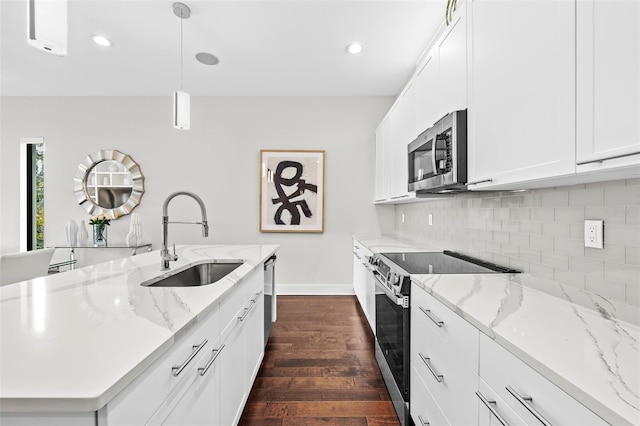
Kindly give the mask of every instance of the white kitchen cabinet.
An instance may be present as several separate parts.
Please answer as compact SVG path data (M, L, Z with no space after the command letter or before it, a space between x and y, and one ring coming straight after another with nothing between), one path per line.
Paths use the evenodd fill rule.
M471 0L467 6L470 32L468 32L469 52L468 165L470 189L520 188L522 182L535 181L574 174L576 166L575 155L575 131L576 97L575 60L576 25L575 1L523 1Z
M202 425L215 425L220 424L220 396L223 391L221 387L221 373L220 356L224 348L219 339L198 360L196 371L184 385L175 395L162 405L168 408L168 414L162 421L156 422L165 426Z
M577 154L578 172L606 170L611 168L640 165L640 2L625 0L579 0L576 5L577 21Z
M400 96L397 103L397 107L394 111L392 131L392 153L391 157L393 174L391 177L391 189L390 198L396 200L415 196L415 193L409 193L408 188L408 160L407 147L418 135L415 124L415 102L416 100L414 83L410 82Z
M453 317L443 311L447 308L417 285L412 283L411 293L412 297L411 308L411 352L410 359L412 370L415 370L444 416L447 422L453 425L476 425L478 412L478 402L475 392L477 391L478 339L479 331L459 317L461 323L454 325ZM411 415L416 424L420 424L418 416L421 412L421 406L410 404ZM432 407L430 417L437 419L439 415Z
M438 69L436 53L435 49L431 49L426 56L421 66L415 76L416 96L416 126L419 134L431 127L437 121L443 116L440 113L441 108L438 107Z
M466 0L458 0L457 7L451 21L442 35L438 40L434 48L436 52L438 67L436 114L436 121L451 112L467 108L467 33Z
M375 279L368 267L367 257L372 256L372 253L363 247L354 240L353 249L353 271L354 291L364 314L374 335L375 335Z
M245 289L249 293L245 302L240 308L230 319L222 334L222 338L225 348L220 357L220 364L222 368L220 379L221 386L223 390L220 394L220 421L222 425L234 425L238 424L255 376L253 372L257 372L264 353L264 339L262 334L264 326L263 295L261 283L257 274L263 274L260 267L249 280Z
M99 411L99 426L108 426L130 424L161 424L176 406L180 403L181 397L195 381L197 377L197 367L203 357L218 337L219 333L219 310L217 305L205 319L196 324L175 342L172 347L163 354L130 384Z
M451 425L431 394L413 362L411 362L410 381L411 398L410 409L412 418L416 426L449 426Z
M514 412L528 424L540 424L539 418L545 419L548 423L556 425L564 425L605 426L606 422L519 359L496 342L485 335L480 334L480 359L479 370L480 376Z
M504 426L505 424L509 426L526 426L527 424L522 418L517 415L497 393L494 389L493 389L483 380L479 378L479 388L476 394L479 400L478 426Z
M381 123L376 130L375 170L374 183L374 202L383 202L389 198L390 191L388 175L389 177L391 174L391 170L389 169L387 147L387 140L390 140L390 126L391 126L389 117L386 117Z

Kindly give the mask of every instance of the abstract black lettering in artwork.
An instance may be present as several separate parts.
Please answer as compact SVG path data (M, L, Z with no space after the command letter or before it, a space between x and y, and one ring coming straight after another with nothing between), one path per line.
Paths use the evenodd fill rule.
M317 185L312 184L307 182L301 178L303 171L303 165L296 161L281 161L277 166L273 179L278 197L272 199L273 205L281 203L274 215L274 220L277 225L285 225L282 219L282 215L285 210L289 212L291 216L291 225L300 225L300 210L308 219L313 215L305 199L291 201L295 198L301 195L307 190L317 193ZM290 178L283 177L283 172L289 167L297 169L294 176ZM297 184L297 189L288 195L285 192L285 187L292 187Z

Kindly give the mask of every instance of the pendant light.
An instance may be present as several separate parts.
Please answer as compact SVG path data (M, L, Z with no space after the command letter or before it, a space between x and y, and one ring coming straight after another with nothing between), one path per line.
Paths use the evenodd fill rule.
M61 56L67 56L67 0L28 0L28 44L29 44L45 52Z
M180 90L173 93L173 127L178 129L187 130L190 128L190 95L183 91L183 20L189 19L191 13L190 9L186 4L179 2L175 2L173 5L173 12L180 20Z

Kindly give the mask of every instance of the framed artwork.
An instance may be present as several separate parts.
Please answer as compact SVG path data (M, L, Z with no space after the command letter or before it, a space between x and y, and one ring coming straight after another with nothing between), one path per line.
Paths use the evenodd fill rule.
M261 150L260 211L260 232L313 232L322 233L324 229L324 150L302 150L298 151L280 150Z

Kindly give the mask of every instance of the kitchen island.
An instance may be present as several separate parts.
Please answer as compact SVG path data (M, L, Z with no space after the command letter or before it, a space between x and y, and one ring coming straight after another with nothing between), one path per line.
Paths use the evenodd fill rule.
M160 257L157 251L0 287L0 419L3 426L17 419L17 424L32 414L51 419L58 417L65 420L55 424L70 424L68 419L79 419L76 424L98 424L104 407L183 339L203 323L224 311L221 307L228 299L246 312L256 305L259 294L247 305L235 296L250 276L259 277L262 284L262 263L278 250L276 245L248 245L226 246L177 246L178 261L170 263L173 271L210 259L242 259L242 265L214 284L194 287L147 287L140 284L172 272L160 270ZM223 325L215 324L221 335Z

